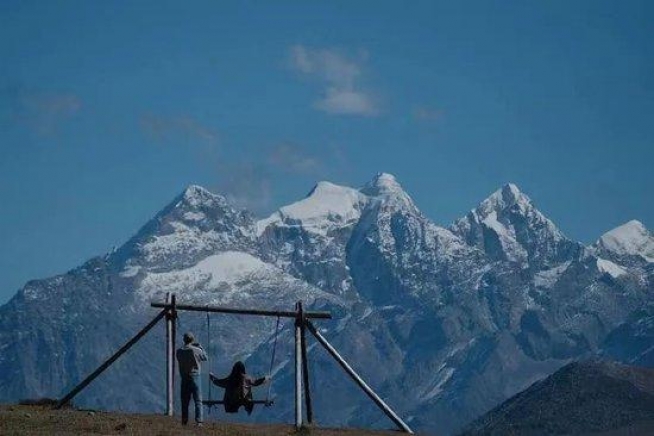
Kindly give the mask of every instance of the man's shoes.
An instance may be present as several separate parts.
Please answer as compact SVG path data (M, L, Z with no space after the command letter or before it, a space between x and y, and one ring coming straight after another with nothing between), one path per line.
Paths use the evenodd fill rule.
M196 427L203 427L203 423L201 422L197 422L196 425Z

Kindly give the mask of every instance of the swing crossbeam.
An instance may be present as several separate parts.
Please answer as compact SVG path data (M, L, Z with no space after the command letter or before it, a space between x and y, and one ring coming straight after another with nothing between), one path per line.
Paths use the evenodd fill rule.
M178 304L176 304L174 308L178 311L188 311L205 312L250 315L265 316L292 318L297 318L297 311L283 311L265 310L253 309L231 308L219 306ZM332 319L331 313L323 311L304 311L304 317L308 319ZM161 302L153 302L150 306L155 308L172 309L173 306L169 303Z

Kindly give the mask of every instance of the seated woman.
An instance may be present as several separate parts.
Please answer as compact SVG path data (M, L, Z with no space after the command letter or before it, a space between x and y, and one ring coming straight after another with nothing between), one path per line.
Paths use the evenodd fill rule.
M254 406L251 387L258 386L270 380L269 377L254 378L246 374L245 365L240 361L235 363L229 376L221 379L216 377L213 373L209 374L211 382L216 385L225 389L224 400L224 408L227 413L237 413L240 407L244 406L248 414L251 414Z

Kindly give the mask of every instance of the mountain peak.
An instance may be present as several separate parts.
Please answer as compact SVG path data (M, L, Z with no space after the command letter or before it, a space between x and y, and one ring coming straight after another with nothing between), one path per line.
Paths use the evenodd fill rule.
M505 197L510 197L514 199L518 199L523 195L518 186L513 183L506 183L502 188L502 192Z
M373 178L372 183L376 186L383 188L389 189L393 189L400 188L400 186L396 179L396 177L390 173L380 172Z
M519 189L518 186L512 183L508 183L496 191L480 204L478 208L479 211L485 214L495 211L497 212L517 205L523 213L532 202L530 198Z
M627 235L627 234L640 233L640 234L647 233L646 227L639 221L634 219L627 222L607 232L604 236L610 235L618 237L623 237Z
M401 193L405 194L404 190L397 180L394 175L388 173L380 172L369 182L361 189L361 192L367 195L372 196L388 195Z
M352 189L342 186L338 185L328 181L320 181L313 187L309 193L306 198L316 195L318 196L346 191Z
M194 203L204 200L202 199L213 198L216 196L215 195L203 187L198 185L190 185L182 192L182 198L190 203Z
M223 207L228 205L227 200L221 196L213 193L201 186L197 185L189 185L178 198L176 205L184 204L192 208L205 207Z
M365 202L365 198L358 190L325 181L318 182L305 198L289 205L282 207L269 217L259 221L257 227L260 235L270 224L287 222L301 223L306 229L316 233L325 233L334 227L359 219L361 205Z
M608 251L621 255L640 255L650 262L654 262L654 237L640 221L632 220L607 232L599 238L597 244Z
M482 202L466 216L458 220L451 226L451 230L472 245L485 250L493 258L506 259L524 264L529 262L540 267L547 267L568 258L578 247L566 238L558 228L534 206L530 198L513 183L507 183Z

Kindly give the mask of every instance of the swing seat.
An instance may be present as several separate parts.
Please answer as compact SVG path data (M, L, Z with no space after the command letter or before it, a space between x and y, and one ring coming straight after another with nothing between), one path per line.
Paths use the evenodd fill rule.
M225 401L221 400L203 400L202 403L204 405L210 407L218 405L223 405ZM263 405L266 407L271 407L274 403L274 399L269 399L271 400L254 400L253 399L252 404L258 404Z

